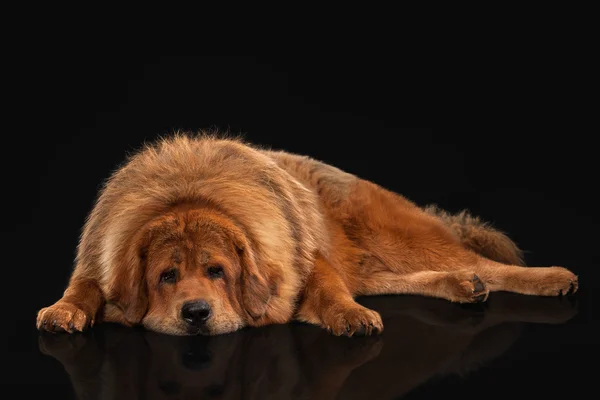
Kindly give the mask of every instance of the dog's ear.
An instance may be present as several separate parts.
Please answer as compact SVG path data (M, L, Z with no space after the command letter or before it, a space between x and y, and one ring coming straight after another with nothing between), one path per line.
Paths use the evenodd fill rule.
M148 304L148 296L145 278L147 248L149 243L149 233L143 231L134 236L127 246L121 252L120 256L115 258L111 273L110 293L108 301L122 311L124 319L131 325L135 325L139 324L147 312Z
M272 288L268 280L268 276L260 271L257 265L254 253L246 240L238 236L234 242L241 266L241 275L240 280L242 303L243 308L252 319L256 320L263 316L266 312L272 295Z

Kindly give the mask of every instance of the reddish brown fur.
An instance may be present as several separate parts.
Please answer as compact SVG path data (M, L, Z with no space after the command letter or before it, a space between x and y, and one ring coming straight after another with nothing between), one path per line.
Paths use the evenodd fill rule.
M504 235L466 213L453 216L433 207L422 209L405 198L338 169L307 157L255 148L235 140L178 135L138 152L109 179L84 227L71 280L62 300L38 313L38 327L50 330L81 331L99 319L130 325L141 324L150 329L173 334L199 333L188 329L180 315L182 303L204 298L214 311L202 333L218 334L249 326L283 323L296 319L322 326L337 335L369 334L384 330L379 314L354 302L355 295L418 294L462 302L485 301L490 291L511 291L523 294L553 296L577 290L577 276L563 268L525 268L518 247ZM169 268L177 268L179 281L171 286L159 283L160 273ZM209 279L207 269L212 265L224 267L223 279Z

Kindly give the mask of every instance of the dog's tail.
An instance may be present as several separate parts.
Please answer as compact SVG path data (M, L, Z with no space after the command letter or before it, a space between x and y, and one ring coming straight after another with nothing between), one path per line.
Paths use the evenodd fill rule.
M464 246L473 251L485 257L498 262L513 265L524 266L523 253L514 242L503 233L495 229L488 224L482 221L477 217L470 215L466 210L454 215L448 213L435 205L431 205L424 208L424 211L439 218L457 235Z

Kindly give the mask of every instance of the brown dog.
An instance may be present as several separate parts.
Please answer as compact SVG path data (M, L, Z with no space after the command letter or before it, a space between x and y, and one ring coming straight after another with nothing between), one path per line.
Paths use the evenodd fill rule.
M38 312L37 327L52 331L80 331L100 320L132 325L141 324L151 330L177 335L226 333L248 326L285 323L294 319L322 326L336 335L370 334L384 330L379 314L354 302L355 295L417 294L466 303L486 301L490 291L508 291L531 295L556 296L577 291L577 276L562 267L524 268L520 252L511 239L464 213L453 217L435 208L422 209L401 196L338 169L306 157L255 148L236 140L178 135L138 152L108 180L83 229L73 273L62 300Z

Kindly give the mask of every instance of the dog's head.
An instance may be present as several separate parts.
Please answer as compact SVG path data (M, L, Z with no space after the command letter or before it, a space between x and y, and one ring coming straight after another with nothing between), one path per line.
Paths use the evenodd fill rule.
M180 207L155 218L132 237L132 241L123 260L120 273L114 276L112 300L123 312L124 318L131 324L141 324L148 329L169 334L182 335L204 334L213 335L234 331L265 317L272 294L276 291L276 281L265 266L259 272L254 247L247 234L229 217L211 208L200 208Z

